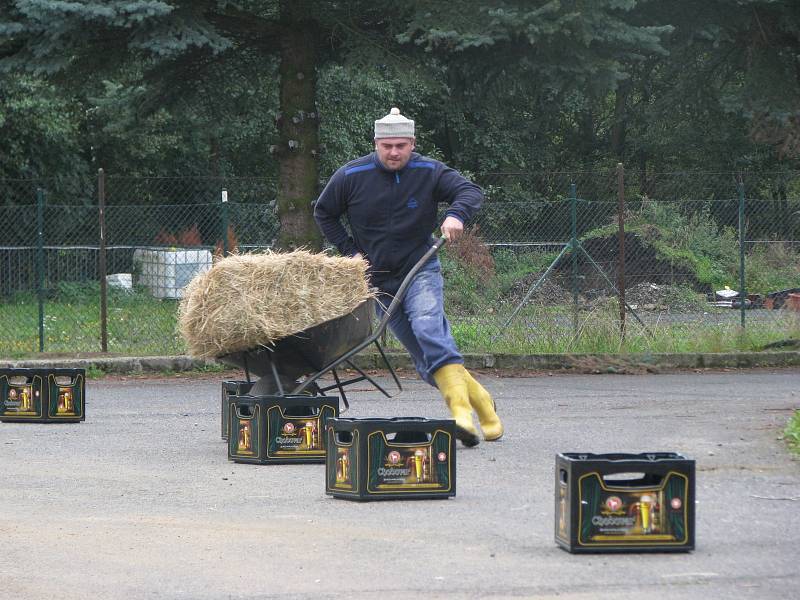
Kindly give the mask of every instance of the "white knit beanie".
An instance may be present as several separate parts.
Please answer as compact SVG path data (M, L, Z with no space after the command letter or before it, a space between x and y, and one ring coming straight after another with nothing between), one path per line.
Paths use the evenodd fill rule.
M395 107L390 110L390 113L380 119L375 121L374 126L374 139L387 138L414 138L414 121L407 118L400 114L399 109Z

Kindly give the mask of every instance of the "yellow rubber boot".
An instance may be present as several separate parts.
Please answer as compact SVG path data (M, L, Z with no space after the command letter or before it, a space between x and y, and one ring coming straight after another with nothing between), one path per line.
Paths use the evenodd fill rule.
M462 364L448 364L438 369L433 375L436 384L440 391L456 422L456 437L467 447L476 446L479 442L478 432L473 423L465 371Z
M465 370L469 399L471 406L477 414L479 419L481 430L486 441L495 441L499 439L503 436L504 430L502 423L496 412L496 407L494 401L488 391Z

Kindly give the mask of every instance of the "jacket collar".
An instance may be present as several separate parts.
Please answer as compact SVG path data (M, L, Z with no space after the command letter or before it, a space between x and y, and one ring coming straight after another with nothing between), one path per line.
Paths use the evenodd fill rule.
M371 154L372 160L376 165L378 169L388 173L398 173L400 174L404 173L408 166L408 162L404 168L398 171L394 171L387 169L378 157L377 152L373 151ZM412 152L409 161L409 163L421 158L420 154L416 152Z

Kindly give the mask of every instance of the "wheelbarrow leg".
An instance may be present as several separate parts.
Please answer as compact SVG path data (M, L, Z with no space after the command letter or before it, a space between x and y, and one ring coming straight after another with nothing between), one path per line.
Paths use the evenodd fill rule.
M243 361L244 368L246 380L249 383L251 383L250 371L248 366L248 362L247 355L245 352L241 353Z
M333 364L329 365L307 378L297 387L292 390L292 394L299 394L315 383L322 376L330 370L338 384L332 386L320 387L319 390L324 392L337 387L343 393L343 387L350 384L366 380L387 397L391 398L393 396L388 391L349 359L364 347L360 346L339 359ZM360 376L340 382L335 374L335 368L344 363L346 363L349 367L358 372ZM397 377L393 369L384 355L385 362L397 386L398 391L402 391L402 386Z
M269 362L271 371L277 387L278 395L283 396L285 395L284 389L277 369L274 360L270 357Z
M375 344L380 354L382 359L393 379L398 389L398 390L402 390L402 386L397 376L395 371L387 357L380 343L376 339Z
M359 368L352 364L350 359L371 344L375 343L384 363L387 367L399 391L402 391L402 386L395 372L378 341L385 331L389 321L395 311L399 309L407 290L416 274L438 251L447 240L441 236L428 250L411 269L404 279L388 308L386 308L375 332L369 337L337 358L325 365L315 373L307 378L298 386L292 390L292 394L300 394L310 386L326 372L332 371L340 365L346 362L361 374L361 378L341 382L341 386L363 380L367 380L387 397L392 397L386 390Z
M345 407L345 408L339 412L342 413L349 410L349 405L344 388L335 369L331 369L331 372L341 396L342 401Z

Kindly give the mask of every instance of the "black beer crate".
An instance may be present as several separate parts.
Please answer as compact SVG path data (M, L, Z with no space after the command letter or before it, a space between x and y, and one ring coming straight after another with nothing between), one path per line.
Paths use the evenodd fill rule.
M561 453L556 456L555 481L555 542L571 553L598 552L680 552L694 550L695 520L695 462L677 453L656 452L636 454Z
M222 382L221 397L221 438L228 441L228 424L229 420L228 399L232 396L242 396L248 394L255 382L236 380L228 380Z
M228 458L234 462L264 464L271 463L323 463L325 459L325 447L323 435L327 422L339 414L339 396L256 396L242 395L228 397L229 434L228 439Z
M395 418L338 418L329 420L325 434L328 453L326 460L326 493L335 497L354 500L400 499L423 498L447 498L456 495L455 420L435 420L415 417Z
M49 368L9 368L0 370L0 421L7 422L79 422L85 420L85 369Z

